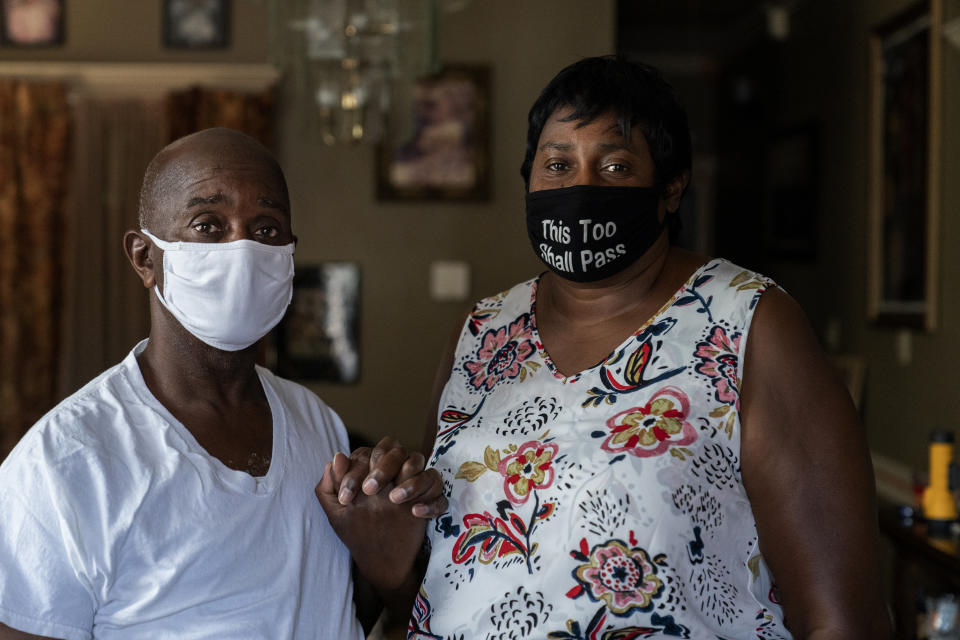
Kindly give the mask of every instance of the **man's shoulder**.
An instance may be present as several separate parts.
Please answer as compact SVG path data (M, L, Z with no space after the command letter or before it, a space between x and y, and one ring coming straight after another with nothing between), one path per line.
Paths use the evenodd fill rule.
M55 406L31 427L11 453L9 459L28 454L32 457L40 455L48 460L69 456L82 451L92 454L100 444L112 439L110 426L116 424L118 416L124 415L135 397L132 392L129 376L129 364L126 360L106 370Z

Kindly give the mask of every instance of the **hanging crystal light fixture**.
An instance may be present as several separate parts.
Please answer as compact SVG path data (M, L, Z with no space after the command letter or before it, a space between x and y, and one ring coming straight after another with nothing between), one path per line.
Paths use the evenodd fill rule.
M374 142L383 138L389 118L399 119L398 113L408 105L414 79L437 70L437 37L439 0L273 0L271 4L271 55L274 63L288 79L289 88L327 144L342 142Z

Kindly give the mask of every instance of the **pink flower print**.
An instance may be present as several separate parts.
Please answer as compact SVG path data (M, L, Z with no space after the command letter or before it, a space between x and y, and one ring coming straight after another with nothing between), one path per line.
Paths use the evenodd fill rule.
M633 407L619 413L607 420L607 426L610 432L600 447L611 453L628 453L637 457L653 457L663 454L672 446L686 446L695 441L697 436L694 427L686 420L689 410L689 399L679 388L667 386L656 392L648 403L642 406Z
M580 585L594 601L604 601L609 609L617 615L626 615L633 609L649 610L652 606L652 601L664 590L664 584L656 574L656 567L643 549L627 547L621 540L611 540L606 543L596 546L589 555L588 562L574 570L573 575ZM580 546L585 547L585 540Z
M536 350L531 339L532 333L529 323L529 314L524 314L508 326L487 330L481 341L481 346L477 353L478 360L465 362L464 366L470 377L470 382L475 389L489 391L503 379L512 379L520 374L523 364Z
M729 337L722 327L716 326L711 332L706 342L698 343L695 356L702 361L695 370L710 377L715 388L717 400L726 404L733 404L739 411L739 391L740 381L737 375L741 334L736 333Z
M552 462L558 450L558 446L553 443L544 443L538 440L534 440L521 445L515 453L501 460L498 466L498 471L504 476L504 492L509 501L515 505L524 504L529 497L531 490L547 488L552 484L555 474Z

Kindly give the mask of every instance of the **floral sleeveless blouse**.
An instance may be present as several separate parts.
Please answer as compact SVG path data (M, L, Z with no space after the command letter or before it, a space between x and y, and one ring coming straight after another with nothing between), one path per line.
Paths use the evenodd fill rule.
M741 481L739 399L743 354L755 305L772 281L720 259L704 264L657 314L598 365L568 378L556 371L539 339L535 312L536 278L476 304L461 333L452 374L442 394L436 443L429 463L442 473L450 509L427 528L432 557L409 623L407 638L620 640L656 637L771 640L788 638L772 577L759 551L755 522Z

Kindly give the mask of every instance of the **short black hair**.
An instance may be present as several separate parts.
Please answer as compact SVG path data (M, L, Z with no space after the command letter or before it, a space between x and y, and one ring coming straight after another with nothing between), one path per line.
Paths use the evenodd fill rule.
M580 121L582 127L607 112L615 112L622 135L629 140L632 126L638 126L644 135L656 169L656 184L662 187L691 168L691 140L686 112L680 103L673 88L653 66L631 61L621 56L603 56L583 59L564 68L545 87L529 111L526 154L520 171L528 190L533 161L544 125L557 109L567 107L574 110L564 121Z

